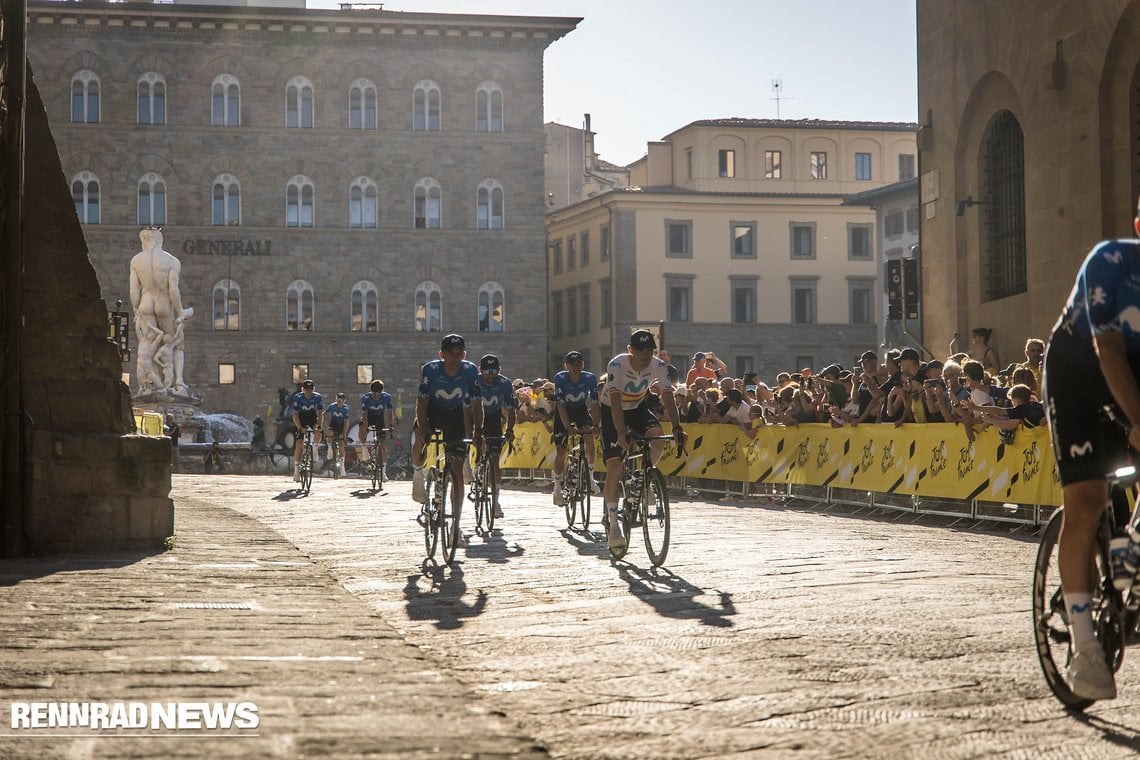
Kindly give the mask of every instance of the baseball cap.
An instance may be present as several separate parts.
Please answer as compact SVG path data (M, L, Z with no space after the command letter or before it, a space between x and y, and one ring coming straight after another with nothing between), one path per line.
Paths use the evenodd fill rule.
M829 376L838 377L842 371L841 365L836 364L831 364L821 370L819 374L822 376Z
M703 352L696 352L693 357L694 362L696 360L705 359L707 355Z
M921 358L919 352L913 348L906 348L899 353L898 358L899 361L908 360L919 362Z
M314 387L315 385L314 381L310 379L308 379L304 381L303 380L302 387Z
M901 352L897 349L891 348L886 353L886 359L896 363L899 361Z
M943 362L937 359L931 359L925 366L926 370L936 369L940 370L944 368Z
M652 349L656 348L656 342L652 333L647 330L637 330L632 333L629 340L630 347L634 349Z
M525 381L521 378L517 378L512 381L512 385L513 389L517 390L525 385Z
M465 342L463 337L458 334L449 334L442 339L441 344L441 350L447 350L456 347L465 349Z
M878 357L874 351L868 350L863 353L860 358L860 362L873 361L877 361Z
M496 371L500 369L500 361L497 356L490 354L486 354L480 360L480 371L496 370Z
M583 362L584 358L581 352L575 350L567 353L564 359L564 363L571 363L569 364Z

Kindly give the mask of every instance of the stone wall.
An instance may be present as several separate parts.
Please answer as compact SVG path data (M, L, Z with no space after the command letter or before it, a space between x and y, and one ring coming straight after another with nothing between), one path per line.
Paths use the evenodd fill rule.
M170 448L168 439L130 435L131 405L127 387L121 381L121 365L116 347L107 340L107 315L39 93L34 84L28 90L25 207L23 298L25 321L23 336L23 394L32 429L30 450L25 452L31 461L30 497L23 518L25 552L42 553L79 550L160 547L173 532L173 505L170 499Z

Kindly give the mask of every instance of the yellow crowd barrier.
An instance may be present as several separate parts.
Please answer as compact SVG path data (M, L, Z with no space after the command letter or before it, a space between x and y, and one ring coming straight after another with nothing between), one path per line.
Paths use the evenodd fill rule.
M161 414L149 412L134 412L133 416L138 434L150 436L164 436L164 419Z
M687 455L679 457L675 446L670 444L659 466L668 476L751 482L823 486L905 495L1059 506L1062 494L1053 459L1050 437L1047 428L1017 429L1012 445L1003 443L996 429L981 431L971 443L960 424L905 424L907 425L867 424L836 429L826 424L806 424L795 427L771 426L759 429L752 439L735 426L724 424L692 424L684 426L689 439ZM516 438L513 452L503 451L502 467L522 469L552 469L555 452L549 433L542 423L520 423L515 428ZM600 435L595 435L596 465L601 468Z

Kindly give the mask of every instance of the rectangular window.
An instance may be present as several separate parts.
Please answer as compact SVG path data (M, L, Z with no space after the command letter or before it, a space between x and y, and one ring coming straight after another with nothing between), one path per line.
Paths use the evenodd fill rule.
M850 311L850 323L864 325L873 323L872 295L874 290L874 280L848 280Z
M590 311L591 301L590 286L588 283L580 286L579 289L580 333L584 334L590 332L590 325L591 315Z
M872 256L871 244L872 236L872 224L862 224L848 223L848 259L853 260L870 260Z
M798 369L808 368L814 370L814 357L811 355L796 355L793 366Z
M693 179L693 153L691 148L685 150L686 156L687 179Z
M600 260L606 261L610 259L611 251L611 238L609 225L602 225L600 229Z
M612 284L610 278L600 280L601 315L600 324L602 328L611 326L612 322Z
M590 253L590 239L588 231L583 231L579 233L580 247L580 266L584 268L589 265Z
M742 377L746 374L754 372L754 357L747 355L738 355L734 357L735 373L735 377Z
M895 211L886 215L884 219L884 232L887 238L900 236L903 232L904 214L902 211Z
M566 335L571 336L576 335L578 330L578 314L577 310L578 302L576 288L569 288L565 290L566 308Z
M755 222L730 222L732 244L731 257L755 259L757 256L755 243L757 226Z
M374 364L356 364L356 382L360 385L368 385L374 380Z
M817 278L808 279L794 278L791 281L792 311L792 322L796 324L813 324L817 322L817 306L816 302Z
M236 380L236 365L232 363L218 363L218 383L222 385L234 384Z
M691 322L693 318L693 282L695 275L682 274L670 275L666 274L665 278L666 288L666 319L673 322Z
M294 384L298 384L309 378L309 365L307 364L292 364L292 380Z
M567 271L572 271L576 269L578 261L577 256L577 237L573 235L567 239L567 248L566 263Z
M562 303L563 297L561 291L552 293L551 300L551 327L552 337L559 338L563 337L563 316Z
M780 179L782 175L781 161L782 157L782 151L765 151L765 171L764 176L767 178Z
M563 269L562 260L562 241L560 240L552 243L552 269L554 274L561 274Z
M899 154L899 174L898 178L900 181L916 177L915 170L915 158L914 154Z
M872 180L871 153L857 152L855 155L855 175L856 180Z
M735 167L735 151L730 149L722 149L718 151L718 176L724 178L731 178L736 176Z
M791 258L815 258L815 222L804 223L790 222Z
M809 175L812 180L827 180L827 152L811 152L810 155Z
M744 283L734 281L731 290L732 323L746 324L755 322L756 302L756 287L755 282Z
M690 246L692 222L665 219L666 245L666 256L671 257L691 258L692 254Z
M917 232L919 228L919 210L918 207L906 210L906 230L908 233Z

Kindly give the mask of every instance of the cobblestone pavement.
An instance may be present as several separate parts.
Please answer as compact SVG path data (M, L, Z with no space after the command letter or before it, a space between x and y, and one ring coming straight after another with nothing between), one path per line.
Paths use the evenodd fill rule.
M762 504L674 500L673 540L666 569L651 571L638 535L624 563L611 563L601 535L569 532L547 493L513 489L502 496L506 515L490 538L471 535L470 504L463 524L471 542L451 571L422 564L423 545L406 482L373 496L359 480L317 480L311 495L300 496L285 478L177 476L173 493L179 507L213 505L224 524L227 506L270 526L381 616L439 670L471 691L472 704L532 737L553 756L571 758L872 757L895 758L1130 758L1140 751L1140 671L1124 664L1121 699L1093 706L1087 719L1067 715L1049 694L1040 675L1031 638L1030 591L1035 540L890 520L876 520Z

